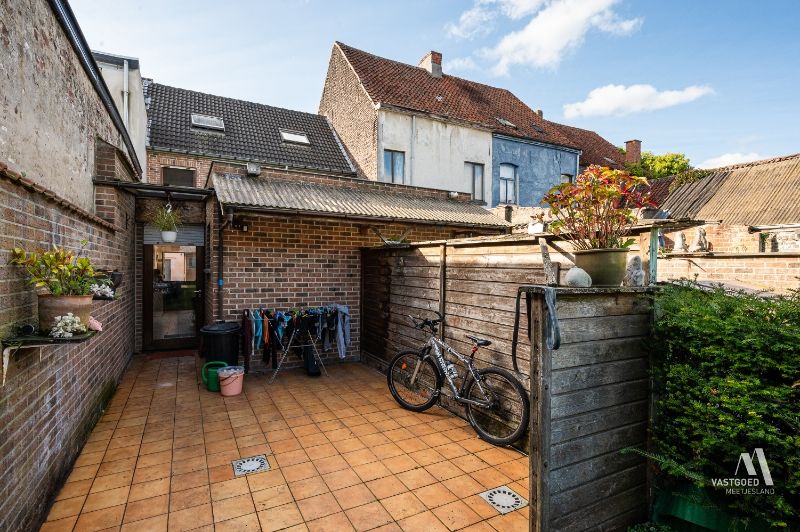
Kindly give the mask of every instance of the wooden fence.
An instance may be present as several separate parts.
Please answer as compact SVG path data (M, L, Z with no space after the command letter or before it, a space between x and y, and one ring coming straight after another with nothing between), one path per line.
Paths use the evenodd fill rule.
M531 422L528 442L531 466L530 493L531 530L617 530L646 519L647 499L645 460L633 454L620 454L621 448L645 445L649 394L645 340L649 334L650 304L646 289L557 289L556 312L561 329L561 348L550 352L543 341L543 320L546 310L540 287L531 287L531 343L527 337L528 317L522 304L518 353L519 377L531 397ZM466 354L471 346L464 334L472 334L492 340L492 345L479 351L478 366L493 365L512 370L511 349L516 295L521 286L544 284L544 272L538 247L529 241L510 243L501 241L453 241L412 245L402 248L363 249L362 254L362 360L382 368L401 349L419 349L426 337L412 326L407 314L433 317L433 310L445 314L444 340ZM443 406L463 417L463 408L443 400Z

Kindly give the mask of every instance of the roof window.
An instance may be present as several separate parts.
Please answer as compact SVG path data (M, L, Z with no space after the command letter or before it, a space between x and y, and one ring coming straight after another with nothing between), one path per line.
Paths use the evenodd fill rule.
M280 133L283 141L291 143L301 144L306 145L310 144L307 134L302 132L280 129Z
M512 128L517 128L517 126L513 123L506 119L497 117L496 119L501 125Z
M191 116L191 122L192 126L201 128L221 131L225 130L224 122L222 118L207 115L192 113Z

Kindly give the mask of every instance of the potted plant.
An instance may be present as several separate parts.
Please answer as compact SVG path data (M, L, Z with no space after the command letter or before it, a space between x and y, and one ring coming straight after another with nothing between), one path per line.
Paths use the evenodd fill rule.
M633 176L625 171L592 165L576 178L574 183L562 183L550 189L541 202L548 205L554 220L548 224L553 233L560 234L574 246L575 265L590 274L593 286L619 286L624 278L628 248L635 240L628 237L630 230L637 220L634 209L650 205L647 178Z
M156 209L153 213L151 220L153 224L161 230L161 240L166 243L171 243L176 241L177 237L177 230L181 223L182 219L180 213L172 208L170 203Z
M53 246L49 251L42 250L27 252L18 246L13 249L9 264L23 266L27 273L33 286L38 289L43 289L45 293L38 293L38 307L39 327L42 332L49 332L54 326L56 318L73 313L84 325L89 323L93 295L92 286L98 283L98 274L94 269L89 258L77 255L73 252ZM85 246L87 242L83 240L81 245Z

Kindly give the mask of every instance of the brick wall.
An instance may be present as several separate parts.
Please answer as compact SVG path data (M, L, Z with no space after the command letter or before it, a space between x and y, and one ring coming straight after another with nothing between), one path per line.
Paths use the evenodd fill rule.
M800 253L787 253L733 254L689 254L658 259L658 280L678 279L682 278L707 280L740 284L759 289L774 290L779 293L785 293L790 289L800 289Z
M212 158L194 156L164 152L159 152L148 150L147 155L147 182L153 184L163 184L162 179L162 167L175 167L195 170L195 186L202 188L205 184L212 162Z
M747 226L716 224L708 224L701 227L706 231L706 237L713 251L719 253L759 253L759 233L750 233ZM693 228L682 231L690 248L696 239L697 230ZM678 232L671 233L665 233L667 247L670 251Z
M95 139L100 138L124 150L117 131L65 34L45 0L25 0L12 2L0 2L0 54L6 73L0 77L0 122L3 126L0 136L0 161L29 176L36 176L37 182L87 211L93 213L94 201L91 184L95 154Z
M131 357L134 339L134 314L133 197L107 187L98 187L97 195L113 209L116 229L112 229L95 218L65 207L9 179L0 177L0 207L3 211L0 227L0 264L7 264L10 247L16 244L28 249L56 245L71 249L79 249L81 239L88 239L87 254L99 268L117 269L125 275L119 291L121 298L115 301L94 301L92 315L104 324L104 332L82 344L22 350L12 357L6 384L0 390L0 530L35 530L47 512L50 499L69 470ZM14 332L15 325L36 322L36 295L18 267L3 267L0 281L0 336L4 337Z
M318 112L330 120L346 149L360 176L377 181L377 114L373 104L352 68L335 44L332 51Z
M396 236L406 230L404 225L378 223L366 225L345 221L306 217L237 213L236 217L246 219L249 226L248 232L226 229L224 239L225 256L224 315L225 320L240 320L242 309L261 307L283 309L299 307L311 307L336 303L348 305L352 318L352 344L347 352L350 358L357 359L360 351L359 341L361 282L360 247L377 246L382 242L368 227L376 227L383 235ZM446 239L452 235L453 228L416 225L408 236L411 241ZM211 282L209 294L213 298L215 310L217 286ZM215 244L212 277L215 282L217 269ZM334 350L324 355L334 360L337 355ZM290 358L291 365L297 365L297 358Z

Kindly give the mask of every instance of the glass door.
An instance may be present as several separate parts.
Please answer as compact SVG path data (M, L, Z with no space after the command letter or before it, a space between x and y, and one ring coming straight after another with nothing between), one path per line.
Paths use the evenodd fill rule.
M198 343L198 332L203 323L204 300L203 295L203 263L204 253L202 247L181 245L144 245L144 276L143 290L144 348L149 349L172 349L196 347Z

